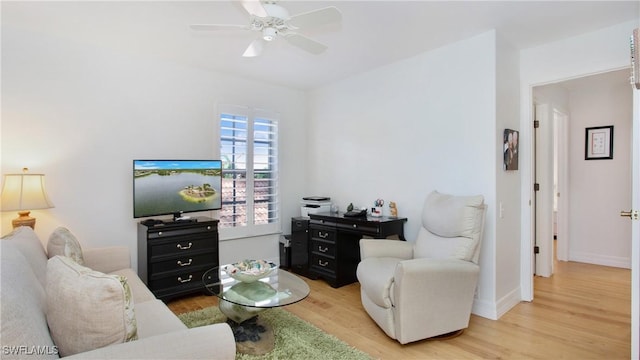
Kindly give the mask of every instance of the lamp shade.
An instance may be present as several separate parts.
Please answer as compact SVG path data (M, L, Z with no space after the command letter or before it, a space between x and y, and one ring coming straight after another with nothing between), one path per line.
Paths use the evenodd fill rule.
M8 174L4 176L1 195L1 211L22 210L30 210L45 209L55 207L49 199L46 192L44 182L44 174Z

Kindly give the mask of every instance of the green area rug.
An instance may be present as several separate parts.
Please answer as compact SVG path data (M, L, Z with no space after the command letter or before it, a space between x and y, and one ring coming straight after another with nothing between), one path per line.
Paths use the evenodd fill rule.
M319 359L371 360L370 356L350 346L332 335L328 334L311 324L282 309L271 309L260 314L260 318L273 327L275 335L275 349L266 355L260 356L237 354L235 359L242 360L265 359L303 359L308 360ZM189 327L197 327L226 321L226 316L221 313L216 306L183 314L177 316Z

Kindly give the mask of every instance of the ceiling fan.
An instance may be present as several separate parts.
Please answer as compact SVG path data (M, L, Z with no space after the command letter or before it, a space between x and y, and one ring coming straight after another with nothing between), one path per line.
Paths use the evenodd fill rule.
M260 55L265 44L279 37L283 38L293 45L313 54L320 54L326 50L327 46L296 32L302 28L341 22L342 14L334 5L291 16L287 10L273 1L241 0L242 7L250 14L250 20L248 25L219 24L196 24L190 25L190 29L203 31L238 29L259 32L261 37L251 42L243 54L244 57L254 57Z

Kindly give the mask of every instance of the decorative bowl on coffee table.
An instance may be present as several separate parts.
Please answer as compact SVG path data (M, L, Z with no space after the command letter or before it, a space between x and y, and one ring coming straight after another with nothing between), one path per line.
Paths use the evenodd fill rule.
M277 269L277 265L271 262L264 260L246 260L239 262L225 266L225 270L230 277L239 281L247 283L254 282L269 275L273 270Z

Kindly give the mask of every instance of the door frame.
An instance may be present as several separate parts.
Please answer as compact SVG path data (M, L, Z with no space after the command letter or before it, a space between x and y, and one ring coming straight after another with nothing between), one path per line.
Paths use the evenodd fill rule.
M568 155L568 138L569 132L568 128L569 116L560 110L554 108L554 132L556 141L554 155L556 157L557 167L554 171L557 178L557 191L554 195L557 202L557 212L556 216L557 230L556 232L557 236L557 251L556 256L559 261L569 261L569 241L570 237L568 224L569 204L568 175L568 168L569 164Z
M640 355L640 285L640 245L640 221L636 220L632 222L632 273L631 306L631 359L638 359ZM640 90L633 88L633 109L632 132L632 142L631 146L632 150L632 209L636 210L640 210Z

